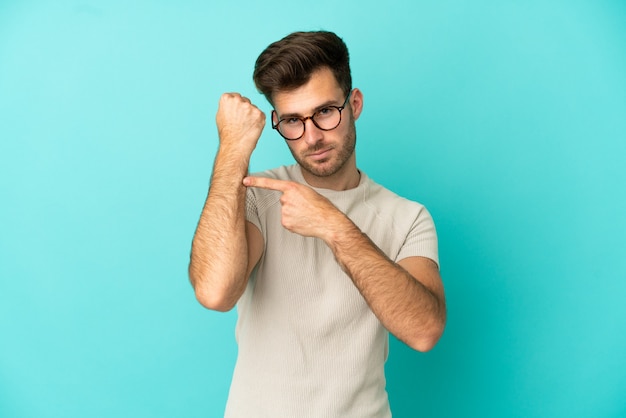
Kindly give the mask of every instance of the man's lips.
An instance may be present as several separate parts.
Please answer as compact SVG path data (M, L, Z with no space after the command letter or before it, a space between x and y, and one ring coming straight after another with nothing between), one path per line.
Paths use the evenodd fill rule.
M332 148L325 148L323 149L314 151L314 152L309 153L309 157L315 160L321 160L327 158Z

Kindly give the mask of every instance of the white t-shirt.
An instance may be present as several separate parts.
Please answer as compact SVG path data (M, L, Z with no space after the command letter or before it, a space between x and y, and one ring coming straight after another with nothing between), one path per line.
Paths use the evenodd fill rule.
M265 243L265 250L238 304L236 335L239 350L225 414L229 418L272 417L299 417L383 418L391 415L385 384L384 366L388 353L388 333L373 313L353 283L336 261L329 247L320 239L300 236L285 229L281 224L280 192L249 187L246 202L246 218L260 229ZM315 189L349 217L389 258L396 262L410 256L423 256L438 262L437 239L434 224L428 211L421 205L403 198L375 183L362 172L360 182L356 188L345 191ZM297 164L264 172L256 175L306 183Z

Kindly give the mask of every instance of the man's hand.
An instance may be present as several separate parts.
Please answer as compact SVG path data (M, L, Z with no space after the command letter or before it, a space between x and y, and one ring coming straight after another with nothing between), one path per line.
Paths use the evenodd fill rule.
M243 184L248 187L255 187L283 192L280 201L282 208L282 225L290 231L308 237L318 237L327 242L331 239L334 232L339 231L348 219L327 199L308 186L294 182L267 178L250 176L243 179Z
M265 125L265 114L246 98L237 93L226 93L221 96L218 110L216 116L216 122L221 146L227 146L244 151L249 156L254 149Z

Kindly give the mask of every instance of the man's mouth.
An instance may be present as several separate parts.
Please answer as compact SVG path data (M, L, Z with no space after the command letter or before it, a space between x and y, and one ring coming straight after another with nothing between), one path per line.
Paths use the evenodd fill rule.
M315 160L320 160L324 159L328 157L332 149L332 147L328 148L326 148L314 151L308 154L309 157Z

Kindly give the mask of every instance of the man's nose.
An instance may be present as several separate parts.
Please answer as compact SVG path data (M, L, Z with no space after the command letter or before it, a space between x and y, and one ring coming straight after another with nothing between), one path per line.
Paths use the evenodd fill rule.
M320 141L323 137L323 130L319 129L315 124L311 118L304 121L305 125L305 129L303 137L301 139L305 141L308 145L314 145Z

